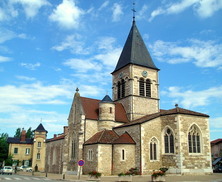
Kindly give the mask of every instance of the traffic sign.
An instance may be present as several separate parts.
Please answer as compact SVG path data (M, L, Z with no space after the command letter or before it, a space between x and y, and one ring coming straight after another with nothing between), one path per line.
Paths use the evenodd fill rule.
M83 166L85 162L83 161L85 160L79 160L78 163L79 166Z

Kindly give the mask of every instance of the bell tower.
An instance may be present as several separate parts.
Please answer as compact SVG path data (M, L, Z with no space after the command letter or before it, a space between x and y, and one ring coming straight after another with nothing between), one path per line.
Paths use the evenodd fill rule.
M158 86L159 84L158 77L158 73L159 69L155 65L150 55L142 38L136 25L135 19L133 19L133 23L126 41L121 54L118 61L115 69L112 73L113 77L113 100L122 103L126 111L129 120L131 121L142 117L146 115L155 113L159 112L159 90Z

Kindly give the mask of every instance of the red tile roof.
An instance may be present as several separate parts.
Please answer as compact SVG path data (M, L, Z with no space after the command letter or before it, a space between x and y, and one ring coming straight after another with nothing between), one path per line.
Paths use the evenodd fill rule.
M49 139L46 140L47 144L49 142L51 142L63 139L65 138L65 134L61 134L63 135L60 135L56 137Z
M123 134L112 143L116 144L137 144L135 142L130 135L126 132Z
M110 144L119 137L113 130L105 130L101 131L92 136L90 139L85 142L86 146L88 144Z
M90 119L97 120L99 119L99 102L102 100L93 99L84 97L80 97L84 112L85 112L86 118L86 119ZM124 123L128 122L128 118L127 118L125 110L121 103L115 103L115 121Z
M169 110L160 110L160 112L144 116L144 117L138 119L131 122L126 123L120 126L114 127L117 128L125 127L133 125L141 124L145 122L149 121L158 117L163 116L175 114L179 114L192 115L197 116L208 117L210 116L202 113L201 113L185 109L177 107Z
M130 135L126 132L120 136L117 134L112 130L104 130L99 132L94 135L84 143L85 145L96 144L135 144L135 142Z
M220 143L222 142L222 139L217 139L212 141L211 140L211 144L215 144Z

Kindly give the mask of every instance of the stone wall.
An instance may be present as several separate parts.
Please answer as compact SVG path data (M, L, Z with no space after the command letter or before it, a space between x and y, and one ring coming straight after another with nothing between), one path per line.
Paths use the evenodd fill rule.
M120 173L126 173L130 168L134 168L136 167L135 162L135 145L131 144L116 144L114 145L113 146L113 165L112 174L117 175ZM124 150L124 160L122 155L123 151L121 150Z
M64 139L60 139L60 140L53 141L46 143L46 154L47 152L46 161L46 165L45 167L48 172L53 173L57 173L61 174L63 169L63 155Z
M113 74L113 98L114 100L118 100L118 102L122 103L126 111L128 117L130 121L137 119L145 115L154 113L159 112L159 93L158 75L158 71L151 69L135 65L129 65L118 71ZM140 96L139 95L139 78L150 79L151 83L151 98ZM117 85L118 81L121 81L121 79L125 79L125 97L120 99L117 98ZM142 74L143 71L147 71L148 73L147 77L143 77ZM118 75L122 75L121 77Z
M184 174L188 174L192 173L197 174L203 173L207 174L208 173L212 173L211 160L210 140L209 131L209 125L208 118L204 117L185 115L179 115L178 120L180 127L179 135L180 137L180 143L181 163L181 173ZM189 153L188 148L188 135L189 129L192 125L196 125L199 128L201 136L200 137L201 149L201 153Z
M83 158L85 162L85 165L83 167L83 174L87 175L90 172L94 171L98 171L98 144L93 144L95 145L85 145L84 148L84 158ZM92 160L89 160L88 153L89 150L92 150Z
M141 152L140 148L141 150L141 146L140 129L140 125L136 125L132 126L119 128L114 129L114 130L119 136L126 132L126 130L136 143L135 148L135 167L137 167L140 171L141 167Z

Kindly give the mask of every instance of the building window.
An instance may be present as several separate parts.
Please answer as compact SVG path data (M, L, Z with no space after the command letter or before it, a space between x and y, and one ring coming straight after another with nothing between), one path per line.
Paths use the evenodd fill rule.
M37 153L37 158L39 161L40 157L40 153Z
M147 79L146 81L142 78L140 78L139 83L139 95L142 96L151 97L151 84L150 79Z
M112 107L110 107L110 113L114 112L112 111Z
M41 142L38 142L38 143L37 147L41 147Z
M75 141L72 141L72 147L71 154L71 158L74 159L75 157Z
M18 154L18 148L14 148L14 154Z
M171 129L167 128L166 128L164 136L164 143L165 153L174 153L174 137Z
M117 85L117 98L119 99L125 97L125 82L123 78L120 83L120 80Z
M139 83L139 92L140 96L145 96L145 95L144 92L145 94L144 89L144 79L142 78L140 78Z
M26 148L25 153L26 155L30 154L30 148Z
M126 150L122 149L121 160L124 161L125 159L125 151Z
M188 134L188 141L189 149L189 153L199 153L201 152L200 137L200 132L196 125L195 125L191 126L191 127Z
M146 97L151 97L151 84L150 79L147 79L146 82Z
M152 138L150 144L150 160L157 160L157 143L158 143L156 138Z
M88 161L92 161L93 159L93 153L92 149L89 149L88 152Z

